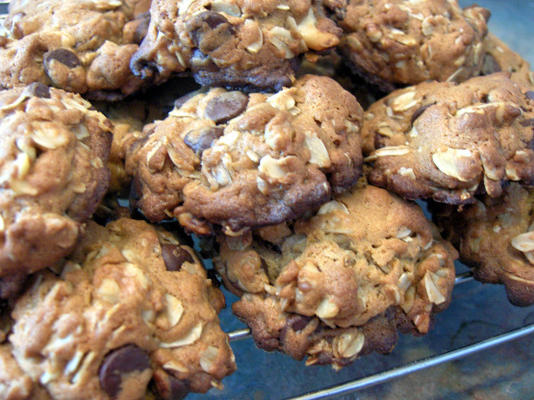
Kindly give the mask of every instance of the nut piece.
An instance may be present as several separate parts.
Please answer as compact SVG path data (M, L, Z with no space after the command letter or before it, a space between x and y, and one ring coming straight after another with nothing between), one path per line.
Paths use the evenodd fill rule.
M359 354L363 347L365 342L365 337L363 333L358 330L354 332L347 332L340 335L334 338L334 347L339 355L344 358L351 358Z
M434 273L428 270L424 277L424 284L426 291L428 297L431 302L437 305L444 303L447 300L439 290L435 282L440 278Z
M323 299L317 308L315 312L315 313L319 318L323 319L334 318L339 312L339 308L332 300L327 297Z
M534 251L534 232L527 232L514 237L511 241L512 246L516 249L524 253Z
M200 322L192 328L184 337L176 341L172 342L161 342L159 347L166 348L174 348L186 346L191 344L197 341L201 337L203 330L203 326L202 322Z
M315 164L321 168L328 168L331 164L330 158L327 150L323 142L314 134L307 134L305 139L305 143L311 154L309 161L311 164Z
M457 149L449 148L445 151L441 152L437 152L432 155L432 159L436 167L442 172L447 175L455 178L463 182L467 182L479 175L481 167L472 169L469 168L470 164L474 161L473 154L469 149Z

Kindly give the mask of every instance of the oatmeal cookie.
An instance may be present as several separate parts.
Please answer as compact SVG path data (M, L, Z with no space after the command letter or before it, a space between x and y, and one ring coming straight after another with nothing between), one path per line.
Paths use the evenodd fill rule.
M148 12L151 0L104 0L100 1L82 0L12 0L9 7L9 14L5 22L7 36L0 47L0 86L7 88L38 82L78 93L85 93L94 99L102 99L113 100L130 94L140 88L142 81L131 73L129 66L131 56L138 50L138 46L146 33L150 16Z
M490 32L484 40L484 59L482 71L483 76L502 71L510 73L512 80L524 85L534 85L534 73L531 71L530 64L517 53L512 50L502 41Z
M339 192L355 183L361 172L360 127L363 112L355 98L332 79L326 77L304 76L291 88L286 88L274 95L254 93L248 95L238 91L227 91L221 88L190 96L180 102L164 121L159 121L144 130L143 136L128 149L126 160L127 172L134 176L134 202L152 222L175 216L188 229L200 234L210 233L211 229L206 222L223 225L226 232L231 234L247 228L279 223L300 216L328 200L332 191Z
M483 282L504 284L509 299L514 305L525 306L534 304L534 189L512 183L506 188L502 197L495 199L485 196L478 198L474 204L466 206L459 210L450 206L434 205L434 219L459 249L460 257L463 262L472 267L475 278Z
M225 334L220 328L217 314L224 305L222 292L212 286L198 258L190 247L182 245L169 233L155 229L143 221L120 219L103 227L90 222L86 234L71 257L66 261L59 276L47 271L36 274L32 286L17 302L12 313L15 322L9 340L12 346L12 354L22 370L35 382L39 382L53 398L100 399L143 399L152 378L162 397L166 399L182 398L189 391L204 392L213 387L220 387L220 380L235 370L234 357Z
M487 21L490 15L489 11L476 5L462 10L456 0L434 0L420 1L398 0L325 0L326 5L345 32L340 46L356 71L386 91L391 91L398 85L412 85L428 80L449 81L460 82L478 74L482 66L482 42L487 32Z
M298 220L292 228L285 224L263 228L239 237L220 236L220 257L216 259L216 266L228 288L242 297L232 307L235 314L250 326L257 345L267 350L280 350L299 360L307 355L307 365L330 363L336 366L343 366L363 354L373 351L390 352L396 343L397 331L424 334L428 331L433 314L445 308L450 301L455 275L453 262L457 255L451 245L441 239L434 226L426 220L422 211L415 203L410 203L380 188L361 185L323 205L315 216L309 219Z
M26 275L53 264L72 250L82 230L82 223L90 217L108 188L109 172L105 166L108 156L111 139L111 124L101 113L94 111L89 103L76 94L34 83L30 85L0 92L0 274L2 295L6 286L17 286L21 275Z
M308 0L293 0L282 3L270 0L251 1L245 0L224 0L220 1L202 0L177 1L173 0L153 0L151 7L151 18L147 34L131 61L131 67L135 74L158 84L168 79L173 74L190 70L199 84L212 86L249 87L279 90L292 82L294 73L292 64L297 56L309 50L321 51L338 45L341 30L331 20L323 16L322 8Z
M472 202L476 192L485 192L491 197L501 196L503 184L508 181L516 181L534 185L534 92L512 81L505 72L491 75L474 78L461 84L428 82L394 92L371 106L366 112L362 133L364 152L372 166L368 176L371 183L390 189L409 199L432 198L439 202L458 204Z

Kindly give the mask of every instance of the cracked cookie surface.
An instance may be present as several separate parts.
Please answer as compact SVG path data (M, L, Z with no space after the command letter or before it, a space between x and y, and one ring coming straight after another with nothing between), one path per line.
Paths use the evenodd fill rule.
M427 80L450 81L460 82L478 74L482 66L482 42L487 31L486 23L490 12L476 5L462 10L456 1L442 0L413 1L405 0L326 0L325 4L344 31L341 46L356 71L387 91L393 90L396 85L405 85L416 84Z
M30 288L17 302L12 313L14 324L9 339L14 357L22 370L35 382L39 382L53 398L102 399L143 399L151 378L164 399L180 398L190 391L203 392L214 386L219 388L221 379L235 370L234 358L226 335L220 328L217 314L224 305L222 292L212 286L201 263L191 248L180 244L173 236L162 230L157 230L144 222L120 218L104 227L92 223L88 226L87 233L74 252L66 261L59 276L47 270L37 274Z
M442 227L453 243L458 247L461 260L472 267L475 278L483 282L504 284L509 299L513 304L523 306L534 304L534 190L512 182L505 190L502 198L494 199L484 196L477 199L474 204L465 206L461 212L451 207L435 206L434 218L438 225Z
M167 80L172 74L191 70L199 84L214 86L249 87L277 90L290 84L294 76L292 63L298 55L310 50L320 51L336 46L339 41L340 31L332 21L322 15L321 8L308 0L291 0L287 2L272 1L224 0L220 1L202 0L188 0L179 2L172 0L153 0L151 7L151 19L147 35L132 60L132 69L136 74L157 84Z
M482 77L473 78L461 84L430 82L396 91L371 106L365 114L362 131L363 149L372 167L368 174L369 182L389 189L409 199L432 198L439 202L458 204L472 202L476 192L485 192L493 198L501 195L503 186L508 180L530 184L534 184L534 92L510 80L506 73L498 73Z
M14 292L20 283L19 275L23 276L53 264L72 250L82 230L82 223L90 217L108 188L109 172L105 166L108 156L111 139L111 124L102 114L92 109L90 104L78 95L35 83L28 86L0 92L0 263L0 292Z
M105 0L101 1L83 0L15 0L10 2L9 13L5 23L7 34L0 48L0 56L3 61L0 67L0 86L7 88L38 82L78 93L85 93L94 99L104 99L111 100L129 95L141 87L141 80L134 77L129 68L129 61L145 34L148 23L150 0Z
M457 255L452 246L440 238L432 224L426 220L420 208L380 188L360 185L323 205L313 218L298 220L292 228L285 224L264 228L240 237L220 236L221 252L215 263L226 285L242 298L232 306L235 314L250 326L256 343L265 350L280 350L298 359L307 356L307 364L330 364L342 366L352 361L359 355L374 351L389 353L396 343L397 331L424 333L428 331L433 313L446 307L449 303L455 275L453 262Z
M356 99L333 80L325 77L305 76L297 81L295 85L272 95L254 93L247 95L237 91L229 91L219 88L191 96L180 102L164 121L159 121L144 130L143 136L129 148L126 161L127 172L134 176L134 186L138 196L136 204L150 220L155 221L174 216L189 230L202 234L210 233L211 229L205 221L221 225L230 234L247 228L279 223L299 216L327 201L332 191L339 192L355 183L361 173L360 126L363 112Z

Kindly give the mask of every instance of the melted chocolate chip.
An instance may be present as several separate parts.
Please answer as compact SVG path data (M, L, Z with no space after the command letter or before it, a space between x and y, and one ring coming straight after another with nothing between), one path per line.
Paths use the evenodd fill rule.
M425 105L424 105L417 109L413 114L411 118L411 122L412 126L413 124L417 118L418 118L423 114L425 110L435 104L437 103L434 103L436 102Z
M99 378L101 387L110 397L114 398L120 393L123 376L135 371L142 371L150 369L150 361L148 355L136 345L130 344L114 350L106 355L100 367L99 374Z
M44 58L44 64L46 69L48 69L50 64L53 59L61 63L70 68L74 68L81 65L80 61L76 54L69 50L62 48L54 50L45 53Z
M191 35L196 47L206 54L217 48L230 39L235 32L233 27L223 15L213 11L207 11L197 14L188 24L188 29L191 33Z
M246 109L248 102L248 97L243 93L236 91L227 92L211 99L206 106L205 113L206 117L213 120L217 124L224 123L240 114Z
M224 127L208 127L210 128L198 129L194 130L187 133L184 139L184 143L193 150L197 154L199 155L205 150L212 146L213 141L223 135L224 131Z
M489 75L498 72L502 71L502 69L500 65L497 61L492 55L488 53L484 57L483 61L482 70L483 75Z
M161 245L162 252L162 256L168 271L180 271L181 268L184 262L188 262L192 263L195 261L189 252L178 245L166 244Z
M158 373L154 375L154 379L156 386L157 391L160 396L163 400L181 400L185 398L188 393L190 388L190 383L186 380L181 380L176 378L170 374L158 370Z
M49 88L48 86L41 83L36 82L31 84L28 87L29 90L34 96L42 98L49 98L51 97Z
M534 91L527 91L525 94L528 99L533 100L534 100Z
M300 331L304 329L308 324L311 320L312 318L310 317L298 315L293 315L288 319L287 323L291 328L292 330L296 331Z

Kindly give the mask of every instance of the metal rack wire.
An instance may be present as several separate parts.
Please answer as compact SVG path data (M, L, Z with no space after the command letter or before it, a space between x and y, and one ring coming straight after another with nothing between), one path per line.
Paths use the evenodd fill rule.
M491 348L526 336L534 333L534 324L530 324L525 326L485 340L431 357L422 359L405 365L380 372L369 376L298 396L289 398L288 400L310 400L325 399L337 396L350 394L370 387L382 384L397 378L445 363L454 361ZM252 337L249 329L240 329L228 333L231 342L248 339ZM471 271L456 275L455 286L474 280Z
M401 377L423 370L460 359L505 343L510 342L523 337L534 334L534 324L527 324L522 327L504 333L473 344L449 351L376 373L354 380L307 393L291 398L291 400L311 400L331 398L335 396L345 395L388 382ZM241 329L228 332L230 343L253 338L249 329ZM470 271L465 273L458 274L455 280L455 285L459 285L474 280ZM8 9L9 1L0 1L0 21L4 19Z

